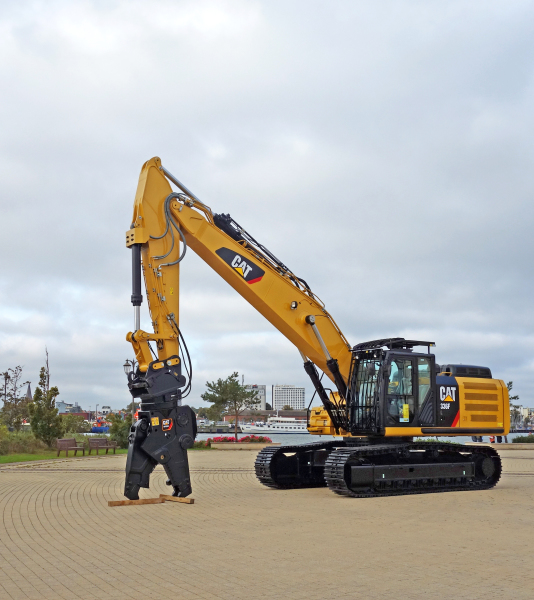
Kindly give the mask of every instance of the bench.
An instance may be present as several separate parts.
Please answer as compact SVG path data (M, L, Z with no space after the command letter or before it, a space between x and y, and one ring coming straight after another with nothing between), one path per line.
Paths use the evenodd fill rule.
M66 451L66 457L68 457L69 450L73 450L77 457L77 450L82 450L84 457L85 455L85 449L84 444L80 445L76 442L75 438L67 438L63 439L57 439L57 456L59 456L61 451Z
M109 450L109 449L113 449L113 454L116 454L117 442L111 441L106 438L89 438L89 456L94 448L98 456L100 449L105 449L107 455Z

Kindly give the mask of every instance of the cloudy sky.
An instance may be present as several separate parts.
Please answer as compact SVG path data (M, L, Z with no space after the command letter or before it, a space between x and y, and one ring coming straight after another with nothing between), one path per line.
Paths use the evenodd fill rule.
M532 266L534 221L533 196L534 7L527 1L263 1L25 1L0 3L1 168L0 371L21 364L34 386L48 346L52 379L66 402L122 408L129 400L122 364L133 353L124 338L134 322L130 298L130 252L124 247L139 171L144 161L155 156L216 212L227 212L313 287L352 344L381 337L400 336L436 341L437 362L460 362L490 366L496 377L513 381L524 405L534 406L534 331ZM311 391L297 350L193 253L188 252L181 271L181 326L192 353L195 373L190 404L199 405L205 382L238 371L248 383L290 383L306 385L308 399ZM150 327L145 303L142 325Z

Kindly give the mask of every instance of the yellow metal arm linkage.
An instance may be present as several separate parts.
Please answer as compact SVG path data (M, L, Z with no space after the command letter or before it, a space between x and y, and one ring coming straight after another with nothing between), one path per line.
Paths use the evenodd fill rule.
M180 259L181 248L177 228L182 232L188 246L194 251L289 340L297 347L303 357L307 357L332 380L332 376L326 364L325 348L332 359L337 359L342 377L347 382L351 360L350 346L332 318L317 298L303 285L296 283L297 279L293 274L278 267L263 253L245 241L236 241L215 224L212 211L191 194L173 193L159 158L152 158L143 165L135 199L132 227L126 234L127 246L141 244L142 265L154 333L139 330L128 334L127 338L133 345L141 371L145 371L152 360L147 341L156 341L160 361L178 353L177 329L179 314L179 263L167 265ZM178 227L168 222L165 213L166 200L169 216ZM315 317L315 328L311 316Z

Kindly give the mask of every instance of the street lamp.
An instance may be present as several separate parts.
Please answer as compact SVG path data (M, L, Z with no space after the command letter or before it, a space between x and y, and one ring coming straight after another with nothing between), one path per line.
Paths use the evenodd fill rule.
M131 360L127 359L126 360L123 366L124 371L128 378L129 379L130 379L130 375L134 370L137 364L134 358L130 361ZM135 401L133 397L132 398L132 415L131 413L132 420L132 424L134 423L135 417Z
M124 371L127 376L128 376L134 371L138 364L136 360L134 359L131 360L127 359L126 360L123 366Z

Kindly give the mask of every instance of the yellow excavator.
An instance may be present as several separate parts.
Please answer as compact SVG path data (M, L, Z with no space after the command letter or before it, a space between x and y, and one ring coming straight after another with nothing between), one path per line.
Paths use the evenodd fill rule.
M134 307L134 331L126 335L135 352L137 365L127 376L131 395L141 403L138 419L130 431L124 496L137 500L140 487L149 487L150 474L158 463L164 467L175 496L188 496L191 492L187 454L197 434L194 411L181 403L191 389L192 363L179 326L179 267L189 247L296 346L322 406L308 410L308 431L314 435L334 436L334 440L299 445L264 448L256 458L255 469L259 481L270 488L294 488L326 486L339 495L358 497L485 489L495 486L501 475L501 463L498 453L490 446L453 444L415 438L446 436L506 435L510 426L508 390L503 381L493 378L488 367L452 364L439 367L431 350L435 343L394 337L350 345L323 303L304 280L299 277L228 215L214 213L164 167L157 156L143 164L135 197L132 223L126 234L126 246L132 250L132 303ZM144 279L153 332L141 331L142 275Z

